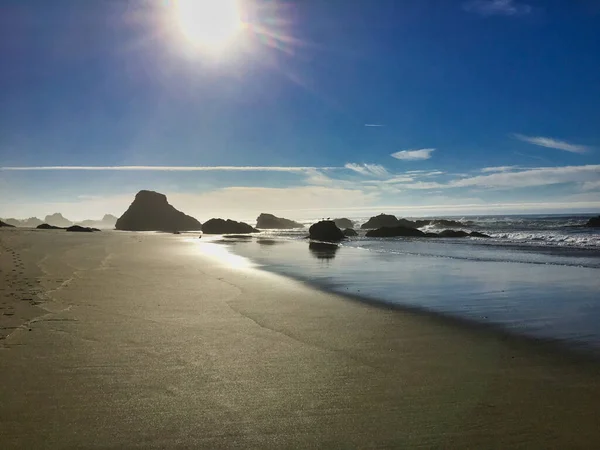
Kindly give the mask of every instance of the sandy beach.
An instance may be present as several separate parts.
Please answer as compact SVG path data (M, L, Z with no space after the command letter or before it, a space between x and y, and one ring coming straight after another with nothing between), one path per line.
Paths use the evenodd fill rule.
M313 289L302 283L246 266L239 261L205 253L191 235L104 232L91 234L35 230L4 229L0 231L0 447L5 448L593 448L599 448L600 363L564 351L549 344L520 339L426 315L375 306Z

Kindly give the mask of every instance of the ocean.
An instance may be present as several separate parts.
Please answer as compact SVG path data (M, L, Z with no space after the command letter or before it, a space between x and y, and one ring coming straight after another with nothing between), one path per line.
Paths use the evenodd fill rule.
M587 352L600 353L600 230L582 227L590 216L534 215L528 216L502 216L450 217L465 224L460 229L485 233L492 238L366 238L364 234L335 245L311 242L306 239L308 229L298 230L268 230L249 238L204 238L197 242L207 250L214 246L243 258L256 267L298 279L326 290L392 306L442 315L490 326L515 334L560 342ZM368 218L354 218L357 230ZM440 231L428 225L422 231ZM307 226L315 220L305 220Z

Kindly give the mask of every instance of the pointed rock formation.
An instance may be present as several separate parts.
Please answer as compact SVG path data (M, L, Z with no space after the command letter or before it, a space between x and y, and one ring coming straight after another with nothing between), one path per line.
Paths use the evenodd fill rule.
M202 226L198 220L179 211L169 204L165 195L157 192L143 190L138 192L133 202L128 209L116 222L115 227L118 230L131 231L164 231L168 232L179 231L197 231L201 230Z
M47 215L44 220L45 223L55 226L60 227L68 227L74 224L69 220L64 217L63 217L61 213L56 213L51 215Z
M296 222L292 220L278 217L272 214L265 213L261 213L257 219L257 223L256 228L263 229L287 229L302 228L305 226L303 224Z
M202 225L202 230L204 234L246 234L260 231L243 222L238 222L228 219L226 220L218 218L214 218L209 220Z

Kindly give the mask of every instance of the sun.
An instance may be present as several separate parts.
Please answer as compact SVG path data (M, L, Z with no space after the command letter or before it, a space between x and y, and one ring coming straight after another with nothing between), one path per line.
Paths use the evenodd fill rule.
M174 9L175 21L180 31L187 41L193 45L211 51L220 51L233 41L243 27L240 15L238 0L176 0Z

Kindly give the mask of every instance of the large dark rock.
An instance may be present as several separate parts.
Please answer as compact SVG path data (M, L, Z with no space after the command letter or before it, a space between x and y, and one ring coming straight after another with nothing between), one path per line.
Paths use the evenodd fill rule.
M169 204L165 195L157 192L142 190L136 196L133 202L128 209L116 222L115 227L118 230L133 231L164 231L168 232L179 231L198 231L202 229L202 225L198 220L179 211Z
M354 227L354 222L351 220L347 218L337 218L333 220L338 228L343 229L353 229Z
M409 227L398 226L394 227L383 227L373 230L368 231L366 234L367 237L424 237L425 233L417 229Z
M587 227L596 228L600 228L600 216L598 216L590 219L589 220L585 225Z
M399 225L398 220L395 216L391 215L384 214L380 214L380 215L372 217L365 223L361 227L361 229L375 229L383 227L395 227Z
M256 228L263 229L287 229L302 228L305 226L300 223L296 222L292 220L278 217L272 214L265 213L261 213L257 219L257 223Z
M472 237L487 238L489 238L492 237L486 234L474 231L473 231L468 235Z
M7 223L0 220L0 227L6 227L13 228L16 226Z
M47 215L44 220L44 222L50 225L56 226L59 227L68 227L74 224L72 222L64 217L63 217L61 213L54 213L56 214Z
M95 228L87 227L83 227L78 225L74 225L65 229L68 232L91 232L100 231L99 229Z
M358 236L358 234L354 229L350 228L347 228L343 230L344 235L347 237L353 237Z
M314 224L309 228L309 237L314 240L335 242L340 241L344 239L344 234L336 225L334 221L328 220L324 220L326 221L321 221Z
M209 220L202 225L202 230L204 234L246 234L260 231L243 222L238 222L231 220L225 220L218 218L214 218Z
M64 229L63 227L59 227L52 225L44 223L44 224L39 225L35 228L44 230L57 229Z

